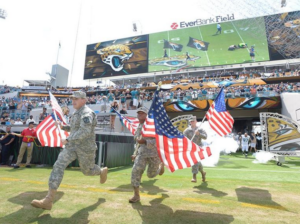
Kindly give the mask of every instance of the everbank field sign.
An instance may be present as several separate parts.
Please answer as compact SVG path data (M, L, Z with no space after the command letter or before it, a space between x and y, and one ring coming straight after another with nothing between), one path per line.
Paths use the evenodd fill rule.
M194 21L182 21L178 23L175 22L171 24L171 28L174 29L181 28L185 28L189 27L198 26L209 24L218 23L224 22L231 21L235 20L235 16L232 12L232 14L228 14L225 16L217 16L204 19L197 19Z

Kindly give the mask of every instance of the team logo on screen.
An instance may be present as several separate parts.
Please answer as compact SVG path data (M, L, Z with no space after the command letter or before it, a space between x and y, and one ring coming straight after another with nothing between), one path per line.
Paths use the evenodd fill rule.
M110 66L113 70L118 72L123 70L124 66L124 62L130 59L133 55L133 53L129 47L125 45L121 44L116 44L118 45L114 45L97 50L97 55L98 53L101 57L102 62Z
M177 51L181 52L180 51L182 50L183 46L183 45L175 43L165 40L164 41L164 48L174 49L172 50Z
M189 41L187 45L188 46L199 50L206 51L208 50L209 42L206 42L202 40L199 40L191 37L190 36Z

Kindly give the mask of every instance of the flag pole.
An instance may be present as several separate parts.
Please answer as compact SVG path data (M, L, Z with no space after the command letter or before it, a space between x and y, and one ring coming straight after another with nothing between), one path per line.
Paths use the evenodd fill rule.
M203 123L206 117L207 112L208 112L210 108L209 107L208 111L207 110L198 128L198 130L199 130ZM222 87L217 96L215 99L217 99L221 92L224 87ZM193 140L196 134L195 132L193 136L191 139L191 142Z

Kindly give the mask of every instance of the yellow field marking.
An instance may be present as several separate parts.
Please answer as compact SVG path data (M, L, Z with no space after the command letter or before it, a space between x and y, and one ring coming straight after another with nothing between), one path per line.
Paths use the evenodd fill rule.
M37 181L26 181L26 183L39 184L47 184L45 182Z
M143 193L140 193L141 196L151 198L162 198L162 196L160 195L151 195Z
M182 198L182 200L187 201L195 202L199 202L209 204L220 204L220 201L216 200L201 199L189 198Z
M264 209L273 209L286 210L285 208L279 205L278 206L276 205L259 205L247 203L241 203L242 207L258 208L261 209L261 208Z
M1 179L0 177L0 180L9 181L22 181L20 179L10 178L6 177L2 177Z
M60 187L72 189L75 188L77 188L77 186L64 184L60 184Z
M114 194L118 192L119 191L114 191L105 189L97 188L87 188L88 191L97 192L101 192L110 193Z

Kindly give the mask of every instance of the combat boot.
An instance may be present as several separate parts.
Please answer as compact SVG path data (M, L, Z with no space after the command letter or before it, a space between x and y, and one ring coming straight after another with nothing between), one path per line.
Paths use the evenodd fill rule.
M49 189L47 196L44 199L40 200L33 200L31 203L32 206L37 208L41 208L47 210L51 210L53 204L55 193L56 195L57 190L53 189Z
M159 168L159 173L158 173L160 176L164 174L164 163L160 163Z
M105 183L107 179L107 175L108 169L109 168L105 167L101 169L100 178L100 183L103 184Z

